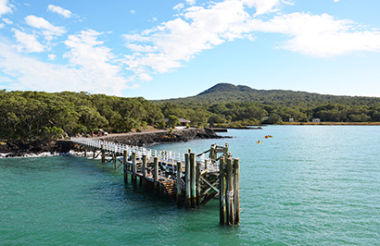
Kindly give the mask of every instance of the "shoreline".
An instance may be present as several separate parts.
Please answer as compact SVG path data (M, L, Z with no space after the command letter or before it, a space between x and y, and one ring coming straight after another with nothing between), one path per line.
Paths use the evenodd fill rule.
M338 126L342 125L347 126L379 126L380 124L380 122L282 122L284 123L274 124L273 125L313 125L325 125L329 126L334 125Z
M164 143L185 142L198 139L210 139L229 138L231 137L218 136L213 130L205 128L201 129L195 128L191 128L187 129L179 129L175 130L171 133L167 130L163 130L140 132L118 133L100 137L93 137L90 139L103 139L107 141L135 146L151 146ZM60 155L65 155L72 150L77 151L79 146L75 144L69 139L66 140L25 142L20 140L1 142L0 149L0 158L23 157L55 156Z

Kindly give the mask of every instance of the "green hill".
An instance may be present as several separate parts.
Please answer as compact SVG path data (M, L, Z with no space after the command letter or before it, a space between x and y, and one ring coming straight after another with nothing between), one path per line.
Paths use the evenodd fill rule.
M360 97L342 96L326 95L315 93L285 90L259 90L253 89L247 86L240 85L236 86L228 83L219 83L195 96L183 98L162 100L156 102L167 102L183 104L211 104L227 102L231 103L234 102L253 102L262 104L277 105L296 105L305 107L312 104L339 103L347 104L370 105L376 103L380 103L380 98L374 97Z

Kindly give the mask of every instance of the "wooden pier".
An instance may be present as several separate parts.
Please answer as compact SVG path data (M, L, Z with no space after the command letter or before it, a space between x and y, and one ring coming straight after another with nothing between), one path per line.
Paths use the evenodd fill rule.
M159 151L141 147L124 145L120 144L84 138L71 138L72 142L81 146L87 158L88 150L92 150L94 159L100 156L102 163L111 162L116 170L123 166L125 183L131 182L135 186L142 185L145 190L151 190L156 194L162 196L166 193L170 199L179 206L184 206L188 208L197 208L213 199L219 199L220 207L220 223L224 225L240 224L239 186L239 176L240 164L238 158L233 159L228 150L228 143L224 146L220 146L213 144L209 150L197 155L189 150L189 152L182 154L169 151Z

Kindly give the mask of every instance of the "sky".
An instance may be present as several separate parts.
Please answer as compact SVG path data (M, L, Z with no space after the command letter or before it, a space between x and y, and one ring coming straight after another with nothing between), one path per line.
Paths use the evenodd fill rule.
M380 97L380 27L380 0L217 0L213 1L193 0L118 0L107 1L91 0L0 0L0 89L56 92L69 91L97 93L127 97L143 97L147 99L163 99L193 96L221 82L267 90L277 89L314 92L323 94Z

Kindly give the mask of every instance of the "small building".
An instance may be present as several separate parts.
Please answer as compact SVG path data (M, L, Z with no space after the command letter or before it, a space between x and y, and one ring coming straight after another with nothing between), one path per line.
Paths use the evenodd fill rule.
M317 122L315 123L321 122L320 118L314 118L313 117L312 122Z
M294 118L289 118L289 122L294 122Z
M182 128L186 127L187 124L191 123L191 121L186 119L180 118L178 118L180 122L180 125L175 128ZM169 120L168 118L164 118L165 123L167 124Z

